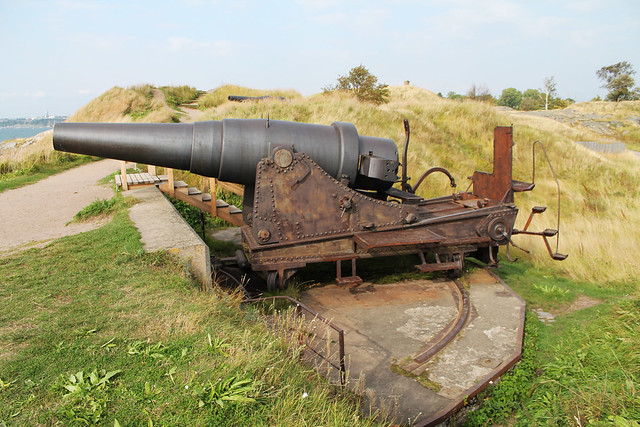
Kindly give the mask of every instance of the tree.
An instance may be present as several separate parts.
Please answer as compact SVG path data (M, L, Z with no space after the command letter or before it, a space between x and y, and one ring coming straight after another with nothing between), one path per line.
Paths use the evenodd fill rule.
M478 86L474 83L473 83L470 88L467 92L467 97L470 99L479 101L492 102L494 98L492 97L488 88L485 84Z
M520 105L520 110L537 110L543 107L544 96L539 90L533 89L528 89L524 91L522 103Z
M451 100L463 101L465 98L465 96L457 93L453 91L449 91L447 94L447 98Z
M522 93L518 90L514 88L508 88L503 90L501 95L498 101L498 105L502 106L506 106L515 109L519 107L523 99Z
M550 102L553 102L553 97L556 92L556 84L554 76L544 78L544 89L539 91L544 94L544 102L545 110L549 109Z
M609 101L613 101L618 102L624 100L631 100L638 99L640 90L637 88L633 89L635 82L632 76L636 72L626 60L612 65L603 67L596 72L597 77L605 83L601 87L606 88L609 92L605 99Z
M358 100L378 104L389 102L389 94L388 85L384 84L379 84L377 77L371 74L362 64L351 69L348 75L338 77L336 85L323 88L324 92L336 90L352 92L356 96Z

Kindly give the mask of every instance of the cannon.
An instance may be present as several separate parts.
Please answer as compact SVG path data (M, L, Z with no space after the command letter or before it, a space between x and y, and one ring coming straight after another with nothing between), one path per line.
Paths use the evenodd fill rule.
M471 255L492 265L496 265L498 248L511 243L511 235L519 233L541 235L545 240L557 234L557 229L537 233L526 230L515 230L514 225L518 210L514 202L514 192L533 190L535 184L512 180L512 127L497 127L494 132L494 165L492 173L476 171L472 177L472 191L457 192L438 198L426 199L414 194L424 179L436 171L446 174L455 188L455 181L449 172L439 167L428 169L412 187L406 174L406 158L410 132L406 120L403 164L400 163L396 144L392 139L359 135L353 124L343 122L321 125L263 119L226 119L184 124L57 123L54 129L53 146L57 150L187 170L200 175L244 185L243 218L246 225L241 227L243 246L240 263L263 275L269 289L284 288L293 274L310 263L335 262L337 282L341 284L363 282L356 272L357 259L416 253L421 261L415 267L422 271L448 271L456 276L461 273L465 257ZM341 264L351 261L351 275L342 275ZM560 259L567 256L548 249L554 258ZM543 208L537 207L531 215L543 212ZM402 166L402 177L397 176Z

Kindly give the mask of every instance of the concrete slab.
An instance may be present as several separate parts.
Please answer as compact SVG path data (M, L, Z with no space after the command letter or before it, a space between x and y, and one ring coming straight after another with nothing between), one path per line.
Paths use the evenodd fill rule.
M352 286L331 285L311 289L301 294L300 301L345 330L345 348L349 386L364 397L363 413L386 415L389 421L400 424L424 424L456 409L470 393L479 391L478 386L494 379L513 357L520 354L524 321L524 302L498 279L482 269L469 276L469 292L471 303L471 316L464 328L453 341L422 366L424 373L418 377L399 368L403 361L411 360L418 350L442 336L442 332L458 316L458 303L456 299L455 283L444 279L410 281L387 285L363 284Z
M145 251L150 252L165 250L175 254L187 263L191 272L202 284L206 288L211 287L211 269L209 248L196 233L184 220L173 206L156 187L145 187L128 191L123 194L136 198L139 202L130 208L129 213L131 219L140 233Z

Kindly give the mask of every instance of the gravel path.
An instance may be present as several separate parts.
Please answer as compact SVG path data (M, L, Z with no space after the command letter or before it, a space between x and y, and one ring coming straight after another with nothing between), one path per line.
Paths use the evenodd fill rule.
M105 223L104 219L66 225L81 209L97 199L110 199L113 195L113 189L107 185L98 185L97 181L119 169L121 162L114 160L103 160L81 166L50 177L28 186L0 193L0 256L5 252L41 245L54 239L94 229Z

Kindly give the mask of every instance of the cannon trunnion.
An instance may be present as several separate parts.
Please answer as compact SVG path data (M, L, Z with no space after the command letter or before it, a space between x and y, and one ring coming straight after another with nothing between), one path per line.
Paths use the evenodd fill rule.
M357 259L403 254L419 254L421 261L416 267L423 271L447 270L460 274L465 256L471 254L491 264L496 263L497 248L510 242L518 210L513 201L513 192L531 190L534 185L511 180L512 127L497 127L494 134L494 169L492 173L476 172L472 178L473 190L427 200L414 194L403 173L402 191L391 186L398 181L398 152L394 142L386 138L359 136L353 124L337 122L329 126L278 121L226 119L192 124L130 124L68 123L56 124L54 131L54 148L61 150L188 170L198 174L245 185L243 215L246 225L242 227L244 255L252 270L264 274L269 288L285 287L289 278L299 269L314 262L336 262L338 283L361 282L355 271ZM341 275L341 262L352 260L351 276ZM447 174L455 184L450 174L441 168L432 168ZM429 253L435 254L435 260L424 255Z

